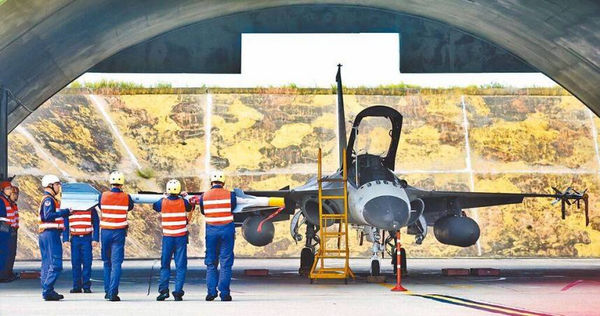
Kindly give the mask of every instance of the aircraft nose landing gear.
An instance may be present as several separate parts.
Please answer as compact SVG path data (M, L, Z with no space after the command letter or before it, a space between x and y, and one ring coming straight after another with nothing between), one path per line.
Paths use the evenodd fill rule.
M366 234L367 240L373 243L372 248L372 252L370 274L372 276L381 276L381 269L380 264L379 253L383 253L384 247L381 242L381 235L379 229L368 227L370 228L363 230Z

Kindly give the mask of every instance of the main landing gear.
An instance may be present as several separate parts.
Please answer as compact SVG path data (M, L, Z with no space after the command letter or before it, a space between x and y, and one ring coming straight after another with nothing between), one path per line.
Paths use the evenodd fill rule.
M318 228L311 224L307 223L306 231L306 235L305 246L301 252L300 264L299 273L302 276L309 276L310 272L315 259L316 247L319 243L319 237L317 236Z

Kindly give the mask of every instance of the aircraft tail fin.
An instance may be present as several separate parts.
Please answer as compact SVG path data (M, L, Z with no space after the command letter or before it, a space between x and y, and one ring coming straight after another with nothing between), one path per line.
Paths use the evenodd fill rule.
M343 160L347 158L343 156L343 151L347 145L346 131L344 106L343 99L343 90L341 74L341 69L342 65L338 63L338 70L336 75L337 89L337 109L338 135L338 143L339 165L340 170L343 165Z

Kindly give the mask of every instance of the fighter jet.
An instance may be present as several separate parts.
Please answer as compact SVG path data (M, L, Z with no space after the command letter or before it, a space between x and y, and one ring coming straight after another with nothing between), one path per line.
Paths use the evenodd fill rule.
M349 138L347 142L340 67L336 77L338 97L338 152L340 169L324 178L342 179L342 166L345 159L348 168L347 189L349 224L360 231L372 245L371 275L380 275L380 261L385 251L389 253L396 272L396 248L395 237L397 232L406 227L407 233L415 236L416 243L420 245L432 226L436 238L440 243L461 247L469 247L476 243L481 233L477 222L465 214L464 209L522 203L525 198L553 198L555 203L561 202L563 220L566 215L566 205L584 202L586 226L589 222L588 211L588 196L586 191L580 192L570 188L562 192L555 188L553 194L541 193L496 193L423 190L410 185L395 172L396 155L403 121L402 115L394 109L383 105L370 106L357 114L352 125ZM271 191L244 191L235 189L238 200L237 207L233 212L235 225L241 228L244 239L254 246L265 246L273 241L275 230L273 222L290 220L290 233L297 242L304 240L305 247L301 250L300 274L307 274L311 269L319 243L319 210L317 177L313 177L302 186L292 189L287 188ZM357 146L357 138L361 133L361 123L370 118L387 120L391 125L389 132L389 145L385 154L375 154L361 151ZM76 209L86 209L96 205L99 192L87 184L67 184L63 189L63 204ZM157 192L140 192L131 196L135 203L152 203L164 196ZM323 182L323 195L343 195L343 182ZM326 200L323 206L324 212L330 214L343 214L343 202L339 200ZM203 192L189 192L188 197L199 196ZM304 237L300 232L301 226L306 226ZM401 248L402 258L406 258L405 251ZM406 265L403 259L401 266L405 269ZM388 233L387 238L383 238L384 232Z
M371 275L380 275L380 259L387 250L391 257L396 272L396 252L394 238L399 230L406 227L408 234L415 235L417 245L421 244L431 226L438 241L444 244L468 248L476 243L480 235L480 228L476 221L466 215L464 209L510 204L522 203L525 198L552 198L561 203L563 220L566 214L565 205L583 200L586 214L586 226L589 222L586 190L581 193L571 188L562 192L555 188L553 194L541 193L505 193L430 191L411 186L394 172L403 119L402 115L394 109L383 105L370 106L358 113L353 122L349 139L346 144L346 134L340 65L338 65L338 72L336 77L338 97L338 124L340 169L326 178L342 178L342 163L345 159L348 167L347 187L349 224L361 231L372 244L372 252ZM273 191L249 191L248 194L263 196L280 196L285 198L286 213L291 214L298 208L291 221L291 235L297 241L304 239L305 245L301 253L300 274L306 274L311 268L319 242L317 232L319 228L318 180L314 177L298 188ZM357 138L360 134L361 124L367 118L381 118L389 120L391 124L389 146L385 154L362 153L356 148ZM272 239L273 229L257 231L252 223L261 222L251 216L242 223L245 239L253 245L262 246L267 241ZM323 182L323 195L343 195L343 182ZM323 206L324 213L343 213L343 200L326 200ZM300 226L306 224L304 238L300 233ZM388 237L382 240L382 232L388 232ZM403 253L402 258L406 258L404 249L400 249Z

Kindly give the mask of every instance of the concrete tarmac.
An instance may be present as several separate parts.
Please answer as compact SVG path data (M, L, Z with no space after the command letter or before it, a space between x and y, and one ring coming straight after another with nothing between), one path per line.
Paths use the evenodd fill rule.
M395 280L389 260L382 261L382 272L388 276L386 283L368 283L366 279L370 264L369 259L351 259L351 267L357 274L357 279L346 284L340 280L317 281L313 284L297 274L299 259L236 259L232 284L233 302L206 302L205 271L202 259L190 259L183 302L174 302L171 298L163 302L156 302L159 260L129 260L125 262L120 289L121 302L108 302L103 299L102 261L93 261L93 294L70 294L71 282L70 262L64 261L65 268L55 289L66 296L62 302L43 302L39 280L18 280L11 283L0 283L0 315L200 315L435 315L600 315L600 259L408 259L408 276L403 279L403 284L410 292L390 292ZM458 277L441 276L441 268L501 268L501 275L493 277L462 276ZM269 269L269 277L244 276L244 269ZM17 262L16 271L39 269L39 262ZM151 294L147 296L149 275L153 265Z

